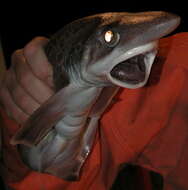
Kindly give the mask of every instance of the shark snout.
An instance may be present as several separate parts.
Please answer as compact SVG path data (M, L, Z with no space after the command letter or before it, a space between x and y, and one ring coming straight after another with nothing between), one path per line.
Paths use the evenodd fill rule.
M181 20L179 16L174 14L165 12L161 12L161 16L159 18L159 23L157 23L156 28L156 29L160 31L160 29L163 34L161 35L166 35L168 34L177 28L177 27L180 23L180 19Z
M140 33L142 37L141 41L142 41L145 43L156 40L169 34L177 28L177 27L180 23L180 17L177 15L171 13L165 12L149 12L145 13L142 13L138 16L140 17L138 22L135 26L137 27L138 37Z
M137 88L145 85L149 77L151 68L155 58L157 50L157 41L161 38L167 35L177 28L180 22L180 17L174 14L169 13L165 12L146 12L144 13L136 13L138 14L131 13L127 15L122 19L121 26L122 26L121 37L120 52L125 52L121 54L123 55L115 59L113 67L110 71L108 75L108 79L113 83L120 86L130 88Z

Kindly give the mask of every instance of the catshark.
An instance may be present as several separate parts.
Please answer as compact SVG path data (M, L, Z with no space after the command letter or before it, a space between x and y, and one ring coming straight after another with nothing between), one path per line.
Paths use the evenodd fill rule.
M43 104L39 109L34 112L28 120L12 139L11 142L14 145L19 144L18 149L24 162L31 168L37 171L51 174L67 180L78 180L80 175L80 170L91 151L95 137L100 118L118 91L120 87L132 89L140 88L146 84L150 74L151 68L157 53L158 41L159 39L173 31L180 23L180 17L170 13L159 11L154 12L146 12L136 13L118 12L98 14L79 19L67 25L53 36L49 42L44 48L47 57L53 68L53 76L55 89L56 93Z

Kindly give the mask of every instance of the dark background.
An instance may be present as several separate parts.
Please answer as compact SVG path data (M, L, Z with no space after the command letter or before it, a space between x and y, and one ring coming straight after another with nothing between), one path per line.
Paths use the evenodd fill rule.
M174 33L188 31L188 11L187 5L185 1L178 0L174 0L170 2L163 0L153 0L149 1L139 0L124 0L120 1L116 0L102 1L76 1L72 0L60 1L52 1L39 4L39 0L37 1L33 1L17 2L17 4L14 4L11 2L0 10L4 12L1 17L2 18L0 23L2 27L1 28L0 32L6 59L7 63L10 63L10 56L13 51L19 48L21 48L35 36L46 36L48 37L58 30L66 24L74 20L85 16L103 12L122 11L130 12L151 11L157 11L161 10L171 12L180 15L182 19L181 25L179 27Z

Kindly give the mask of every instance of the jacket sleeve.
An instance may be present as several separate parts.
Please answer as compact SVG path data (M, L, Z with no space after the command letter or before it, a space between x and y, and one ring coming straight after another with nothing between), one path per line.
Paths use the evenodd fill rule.
M188 36L187 32L182 34L176 35L173 38L173 45L172 50L170 56L170 61L169 65L179 71L177 76L173 76L177 79L175 82L181 81L182 86L179 89L178 95L174 104L173 107L169 108L169 114L166 119L166 123L162 126L160 130L145 146L143 150L136 159L135 163L143 167L156 172L162 175L164 184L164 190L184 190L188 189L188 153L187 149L188 145L188 90L187 86L188 82L188 43ZM169 84L169 88L173 89L175 85L173 80L173 84ZM170 76L166 73L166 79ZM174 89L174 95L176 93ZM166 96L166 94L163 95Z
M136 164L153 171L157 172L163 176L164 190L183 190L188 189L188 184L187 180L188 176L188 153L187 149L188 145L188 125L182 123L176 120L176 122L174 121L164 129L162 129L158 135L147 145L136 161Z

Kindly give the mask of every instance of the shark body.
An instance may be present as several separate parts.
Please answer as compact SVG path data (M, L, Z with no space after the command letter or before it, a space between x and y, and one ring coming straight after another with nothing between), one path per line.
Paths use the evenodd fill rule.
M54 35L44 49L49 61L53 65L54 81L57 93L41 106L31 117L12 139L11 144L19 144L19 150L25 163L34 170L51 174L67 180L75 180L79 178L80 170L91 150L100 117L103 113L120 87L133 89L142 87L146 84L157 52L157 40L173 31L179 25L180 19L177 15L164 12L153 12L131 13L122 12L120 13L106 13L94 15L77 20L67 25L61 30Z

